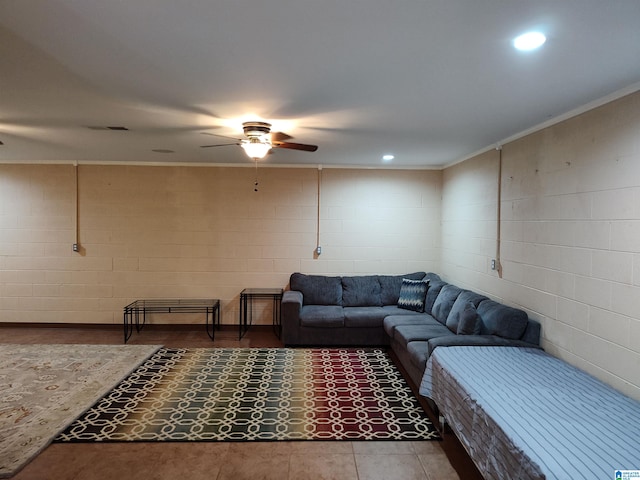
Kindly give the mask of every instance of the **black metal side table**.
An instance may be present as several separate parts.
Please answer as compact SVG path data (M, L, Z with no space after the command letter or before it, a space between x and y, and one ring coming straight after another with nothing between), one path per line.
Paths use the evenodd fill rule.
M279 288L245 288L240 295L239 322L239 339L241 339L248 330L252 323L253 311L253 299L272 299L273 330L277 337L280 338L281 320L280 312L283 289Z
M206 317L205 322L205 326L207 333L212 340L214 340L216 326L220 329L220 303L219 299L141 299L135 301L124 307L123 317L124 331L124 344L128 341L133 331L133 326L135 321L136 332L140 332L146 323L146 313L205 313Z

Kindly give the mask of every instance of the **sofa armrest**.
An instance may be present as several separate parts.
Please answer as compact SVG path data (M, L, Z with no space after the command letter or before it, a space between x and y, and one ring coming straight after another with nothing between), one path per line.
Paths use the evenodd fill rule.
M283 292L281 303L281 317L282 339L285 345L297 343L299 335L300 321L300 315L303 303L303 296L302 292L293 290L288 290Z
M296 312L299 313L299 310L302 306L303 302L303 296L302 292L293 290L288 290L283 292L282 301L282 307L285 308L285 305L298 309Z
M518 347L541 348L540 346L520 340L516 340L508 339L494 335L452 335L439 337L428 340L428 345L427 358L431 355L434 349L439 346L513 346Z

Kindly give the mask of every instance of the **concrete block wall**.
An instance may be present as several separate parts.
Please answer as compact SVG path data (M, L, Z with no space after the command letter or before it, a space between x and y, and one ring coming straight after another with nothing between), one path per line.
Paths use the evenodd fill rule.
M491 151L445 170L443 174L443 226L442 273L447 280L525 309L543 324L543 346L547 351L580 367L635 398L640 399L640 94L636 93L505 145L502 151L502 184L500 257L503 276L490 269L491 259L496 258L497 218L498 151Z
M251 168L210 167L78 165L78 226L80 253L71 251L76 235L75 166L64 165L0 165L0 322L91 323L121 323L123 307L136 298L221 298L223 324L237 324L239 293L246 287L286 287L291 272L349 274L396 273L439 268L441 171L367 170L262 167L258 169L258 192L254 192L255 170ZM151 323L203 323L202 315L168 315L152 317ZM255 323L271 322L269 303L257 304ZM319 257L314 254L318 237L323 250ZM320 184L320 219L318 231L318 189Z

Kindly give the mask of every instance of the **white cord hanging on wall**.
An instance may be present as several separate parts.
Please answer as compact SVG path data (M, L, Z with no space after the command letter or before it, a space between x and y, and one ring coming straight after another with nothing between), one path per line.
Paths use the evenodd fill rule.
M501 216L502 186L502 145L497 145L496 149L498 153L498 162L497 185L496 227L496 253L495 258L491 262L491 269L497 271L499 277L502 278L502 266L500 261L501 255Z
M254 159L255 165L255 175L254 188L254 192L258 192L258 159Z
M74 206L75 210L74 219L74 243L72 244L72 248L73 252L80 253L79 228L79 182L78 163L77 161L73 163L74 169Z
M322 249L320 245L320 206L321 194L322 172L322 165L318 165L317 190L317 201L316 236L316 248L314 253L316 258L322 253Z

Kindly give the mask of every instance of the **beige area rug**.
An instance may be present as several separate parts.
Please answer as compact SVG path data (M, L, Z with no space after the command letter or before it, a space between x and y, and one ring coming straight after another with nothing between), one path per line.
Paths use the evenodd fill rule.
M12 477L27 463L48 445L55 436L160 348L161 346L145 345L21 345L0 344L0 478Z

